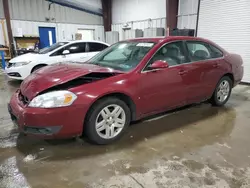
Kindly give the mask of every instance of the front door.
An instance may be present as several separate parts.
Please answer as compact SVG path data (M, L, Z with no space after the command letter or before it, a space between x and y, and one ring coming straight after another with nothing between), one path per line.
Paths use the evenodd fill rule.
M141 109L144 114L149 114L180 106L186 105L186 93L187 89L184 83L182 75L182 64L188 61L184 51L184 47L183 42L173 42L166 45L159 49L158 51L152 58L148 64L143 70L139 79L140 95L141 101ZM169 68L157 70L150 70L150 65L157 60L167 61Z
M82 58L87 57L88 55L88 53L86 53L86 43L84 42L75 42L77 43L70 44L52 54L50 57L53 62L82 62ZM68 50L69 54L64 54L62 53L66 50Z

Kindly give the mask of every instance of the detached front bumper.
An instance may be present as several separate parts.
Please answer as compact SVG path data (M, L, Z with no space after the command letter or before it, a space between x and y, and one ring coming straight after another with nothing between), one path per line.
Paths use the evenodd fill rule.
M76 107L70 106L72 107L56 108L51 109L35 108L31 108L24 104L19 98L19 90L15 93L14 93L8 105L8 109L12 120L18 127L20 131L28 135L35 135L44 138L67 138L79 136L82 134L83 127L84 115L82 110Z

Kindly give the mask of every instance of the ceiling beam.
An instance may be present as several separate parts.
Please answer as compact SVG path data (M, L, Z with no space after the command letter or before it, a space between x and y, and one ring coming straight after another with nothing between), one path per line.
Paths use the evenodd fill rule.
M85 3L79 4L76 2L69 0L46 0L46 1L60 5L66 7L81 11L91 14L97 15L99 16L103 16L102 14L102 10L100 9L93 8L87 4Z

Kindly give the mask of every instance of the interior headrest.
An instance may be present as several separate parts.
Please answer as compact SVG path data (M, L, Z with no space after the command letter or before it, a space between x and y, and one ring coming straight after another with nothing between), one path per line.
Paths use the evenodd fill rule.
M194 52L194 56L198 58L207 58L209 55L206 51L202 50L198 50Z

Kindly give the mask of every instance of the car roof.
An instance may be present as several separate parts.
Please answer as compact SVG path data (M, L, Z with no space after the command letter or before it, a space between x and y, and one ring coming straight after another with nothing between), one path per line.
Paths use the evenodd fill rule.
M58 41L61 42L66 42L70 43L83 42L90 42L99 43L105 44L109 45L106 43L101 41L93 40L67 40L65 41Z
M171 41L176 40L193 40L208 41L202 38L197 37L183 36L169 36L167 37L161 37L147 38L141 37L143 38L138 38L125 40L125 41L138 42L151 42L158 43Z

